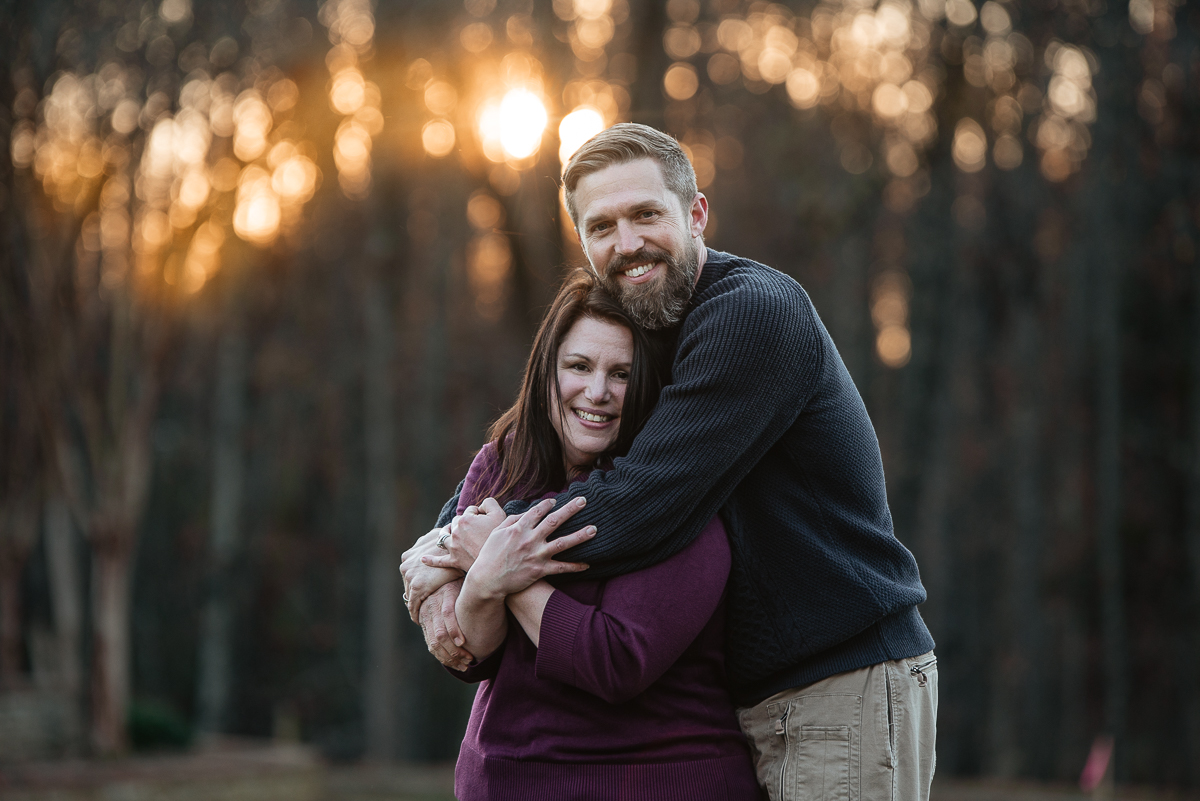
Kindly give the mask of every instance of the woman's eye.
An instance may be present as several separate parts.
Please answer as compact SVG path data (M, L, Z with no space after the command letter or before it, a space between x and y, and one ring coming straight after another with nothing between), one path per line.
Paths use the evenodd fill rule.
M581 363L570 365L568 369L577 372L587 372L587 366Z
M617 371L612 374L612 376L614 379L622 381L627 381L629 377L628 372L624 371Z

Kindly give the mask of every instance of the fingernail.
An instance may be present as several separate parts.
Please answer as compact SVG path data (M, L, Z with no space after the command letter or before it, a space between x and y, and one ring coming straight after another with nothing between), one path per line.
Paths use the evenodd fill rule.
M585 498L581 497L579 497L576 501L577 505L583 507L586 503L586 502Z
M460 638L455 638L454 642L456 646L461 647L464 645L464 640Z
M587 532L589 536L594 535L598 532L595 526L589 526Z

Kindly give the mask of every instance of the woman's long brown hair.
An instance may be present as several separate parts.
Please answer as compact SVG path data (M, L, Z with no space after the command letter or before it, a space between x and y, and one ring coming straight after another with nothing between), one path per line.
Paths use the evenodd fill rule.
M536 335L517 400L491 427L488 439L495 444L499 468L480 482L477 494L467 502L475 504L490 496L502 502L564 487L567 482L562 446L549 416L562 411L552 407L551 398L557 396L557 357L560 344L577 321L585 316L623 326L632 333L633 359L619 422L618 435L612 447L601 458L611 459L626 454L649 415L667 378L674 341L673 331L649 332L639 328L590 272L579 268L568 277L550 307Z

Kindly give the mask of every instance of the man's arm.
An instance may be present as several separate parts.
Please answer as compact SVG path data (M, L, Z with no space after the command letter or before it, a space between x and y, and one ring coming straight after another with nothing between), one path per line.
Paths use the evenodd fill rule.
M698 305L685 322L673 368L673 378L627 457L617 459L613 470L593 472L585 482L576 482L557 498L560 507L575 497L586 496L588 505L574 517L573 527L595 526L598 532L593 540L566 552L558 558L590 564L589 579L624 574L659 562L689 544L771 446L787 431L812 395L824 366L814 312L799 286L764 277L755 285L745 285Z

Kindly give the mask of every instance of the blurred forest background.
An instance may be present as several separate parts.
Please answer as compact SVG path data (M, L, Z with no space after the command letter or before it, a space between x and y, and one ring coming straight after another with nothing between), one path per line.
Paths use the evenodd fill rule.
M580 257L557 196L561 159L601 126L631 119L664 128L685 143L712 208L707 243L785 270L808 289L865 398L881 439L897 536L917 554L930 598L922 610L937 640L942 674L938 773L1076 780L1089 754L1113 737L1118 781L1200 787L1200 274L1195 267L1200 221L1200 8L1174 0L838 0L781 4L735 0L160 0L0 0L0 625L0 759L111 754L229 734L306 741L332 759L443 760L455 757L472 695L438 668L399 603L398 554L431 525L495 415L511 401L534 328L564 266Z

